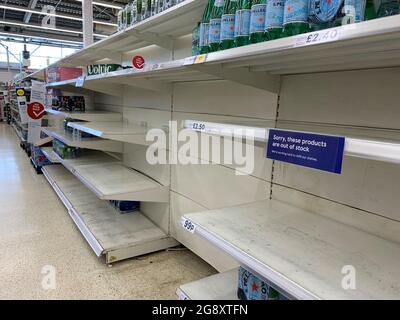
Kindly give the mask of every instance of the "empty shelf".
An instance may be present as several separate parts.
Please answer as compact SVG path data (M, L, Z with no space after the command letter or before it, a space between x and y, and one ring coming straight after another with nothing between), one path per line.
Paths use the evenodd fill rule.
M46 157L47 159L53 163L58 163L60 162L52 147L42 147L41 149L43 153Z
M90 149L112 152L122 153L123 147L122 143L101 139L94 137L83 137L85 138L80 137L62 129L55 128L49 127L43 127L42 131L48 135L61 141L69 146Z
M47 166L43 168L43 173L68 210L70 215L98 257L105 254L107 263L109 263L143 254L160 250L176 245L176 241L171 238L140 212L135 212L123 214L118 213L109 203L98 199L62 166Z
M213 135L240 138L245 138L248 143L253 141L264 142L268 141L270 128L265 124L259 121L250 121L239 124L229 123L218 123L194 120L185 120L185 128L199 132ZM400 141L394 139L388 140L368 139L370 138L345 137L346 141L345 143L344 154L348 156L368 159L392 163L400 164ZM338 128L330 129L329 134L336 134L341 135L333 130L342 131L347 128ZM373 130L359 129L369 135L373 134ZM388 131L388 135L393 137L393 131ZM320 134L327 134L313 131L309 133ZM273 128L272 129L284 130L286 129ZM397 134L397 139L400 137ZM309 125L308 128L313 127Z
M220 273L186 284L180 286L177 290L177 295L180 300L238 300L237 296L238 278L238 269L234 269L226 272Z
M146 135L149 129L149 127L132 124L125 122L70 122L68 126L77 130L85 132L102 138L107 139L131 143L144 144L144 145L148 144L146 141Z
M61 163L69 170L85 185L97 195L100 199L107 200L129 200L159 202L169 202L169 187L162 185L150 178L132 169L126 167L115 159L109 156L105 162L101 153L95 154L91 153L88 157L84 156L73 159L63 159L58 156Z
M51 108L46 108L46 112L51 114L54 115L65 118L70 118L85 121L121 121L122 119L122 114L120 113L103 111L89 110L82 112L72 112L50 109Z
M400 295L400 277L398 270L400 263L400 245L396 243L330 219L275 200L266 200L243 205L184 215L181 221L189 220L194 226L193 232L208 240L229 254L241 263L273 283L289 297L300 299L398 299ZM345 290L342 285L344 275L342 271L345 266L353 266L356 271L356 289Z

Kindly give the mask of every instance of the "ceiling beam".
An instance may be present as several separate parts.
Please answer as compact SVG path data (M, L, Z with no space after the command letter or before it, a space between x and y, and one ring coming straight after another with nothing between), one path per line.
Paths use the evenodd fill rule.
M25 23L29 23L32 13L33 12L26 12L24 16L23 22L24 21ZM30 0L28 6L29 9L34 9L36 6L38 0ZM8 6L10 6L9 4Z
M0 19L0 23L1 22L6 25L16 26L23 27L29 29L37 29L56 32L59 32L67 34L77 34L81 35L84 33L80 30L78 30L63 28L52 28L41 26L43 25L29 23L29 24L7 20L4 20ZM96 37L101 38L106 38L107 36L108 35L96 34L92 34Z
M83 21L83 20L82 16L77 16L65 14L57 13L57 12L53 14L49 13L45 13L38 9L21 7L22 6L16 6L8 4L6 5L0 3L0 9L11 10L23 12L25 12L24 22L27 23L29 22L31 14L35 14L42 15L52 16L65 19L79 21ZM93 20L93 23L101 25L111 26L116 27L118 23L99 20ZM31 2L35 4L36 6L37 0L31 0ZM26 19L26 18L29 13L29 19Z

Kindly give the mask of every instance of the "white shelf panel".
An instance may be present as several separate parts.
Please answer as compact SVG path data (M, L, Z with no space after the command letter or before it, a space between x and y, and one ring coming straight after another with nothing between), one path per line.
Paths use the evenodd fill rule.
M103 163L104 156L96 153L91 153L88 157L84 156L80 158L72 159L63 159L56 155L60 162L80 180L85 185L102 200L129 200L159 202L169 202L169 187L161 185L152 179L132 169L126 167L115 159L109 156Z
M107 139L131 143L141 144L145 145L150 143L146 141L146 135L149 129L149 127L132 124L125 122L120 122L74 122L68 123L68 126L74 129L88 133L102 138Z
M158 227L141 213L137 212L122 214L118 213L109 203L98 199L62 166L47 166L42 169L45 176L67 208L70 215L96 254L97 256L106 255L107 264L109 263L143 254L160 250L176 245L176 241L170 238Z
M60 163L60 162L57 157L52 147L42 147L41 149L43 153L46 157L47 159L53 163Z
M46 112L51 114L57 116L64 118L70 118L85 121L121 121L122 119L122 114L120 113L103 111L89 110L88 110L84 112L72 112L56 110L48 108L45 108Z
M175 82L221 79L229 80L274 92L279 92L280 75L318 72L390 67L400 66L400 15L398 15L330 29L338 32L339 37L336 41L300 46L295 45L302 39L306 38L312 34L304 34L256 44L210 53L200 63L193 57L149 65L140 70L130 69L112 72L106 75L87 76L85 83L92 83L92 89L105 83L119 83L142 87L145 80L145 87L154 88Z
M181 36L191 33L196 23L200 20L208 0L185 0L169 9L138 23L131 27L114 34L83 49L60 60L50 65L49 67L61 66L66 67L75 67L90 64L103 59L108 58L115 62L120 63L121 59L123 53L154 44L164 48L172 50L173 46L173 40ZM30 76L42 76L42 72L38 71Z
M365 139L346 137L345 143L344 154L348 156L356 157L385 162L400 164L400 141L381 140ZM246 125L242 124L224 123L217 123L193 120L185 120L185 128L199 132L203 132L208 134L222 136L231 136L237 138L244 138L261 142L267 142L270 128L262 127L262 122L257 122L259 123L249 121ZM252 124L253 126L247 125Z
M238 300L237 296L238 278L238 269L234 269L226 272L220 273L186 284L180 286L177 290L177 295L180 300Z
M330 219L275 200L267 200L238 206L184 215L182 221L189 219L195 226L194 232L219 247L241 263L276 285L289 297L300 299L397 299L400 295L400 277L398 270L400 263L400 244L385 239ZM356 290L344 290L341 285L344 276L342 272L343 266L354 266L356 273Z
M97 150L101 150L111 152L122 153L123 149L122 143L96 138L83 138L74 135L62 129L55 128L49 127L42 127L42 131L48 135L53 137L70 146Z

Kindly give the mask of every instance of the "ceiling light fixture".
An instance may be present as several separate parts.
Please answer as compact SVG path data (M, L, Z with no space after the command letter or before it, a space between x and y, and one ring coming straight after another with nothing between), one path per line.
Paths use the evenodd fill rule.
M116 9L122 10L121 9L125 6L117 4L113 3L106 2L100 1L92 1L92 4L95 5L111 8ZM82 0L81 0L77 0L75 1L82 2Z

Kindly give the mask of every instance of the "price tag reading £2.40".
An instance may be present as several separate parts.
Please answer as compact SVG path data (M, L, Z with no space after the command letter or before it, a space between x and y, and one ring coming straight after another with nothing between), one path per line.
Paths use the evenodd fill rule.
M182 224L183 228L184 228L188 231L192 233L194 233L196 228L195 224L194 224L188 219L183 218L182 220Z
M339 40L339 33L338 29L329 29L327 30L323 30L306 34L301 36L297 36L295 39L294 47L296 47L310 45L335 41Z

